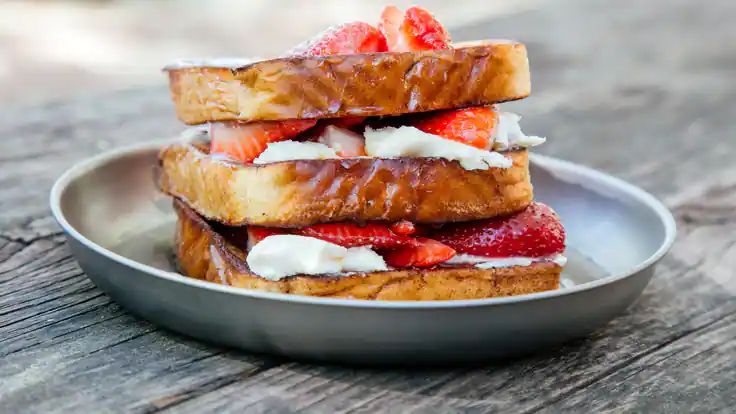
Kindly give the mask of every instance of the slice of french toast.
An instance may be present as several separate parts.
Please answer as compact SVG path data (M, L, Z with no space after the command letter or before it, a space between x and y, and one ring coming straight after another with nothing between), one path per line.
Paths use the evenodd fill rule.
M490 168L486 170L466 170L458 162L435 158L357 158L285 161L266 164L245 164L228 161L217 155L209 155L207 143L195 141L172 143L161 151L157 185L162 191L181 200L207 219L233 226L246 225L293 228L320 223L351 221L355 222L408 220L417 223L441 223L485 219L522 210L534 199L529 175L527 150L521 149L505 153L514 162L510 168Z
M508 40L486 40L453 45L454 49L396 53L392 52L328 56L289 57L245 63L236 61L231 65L213 62L189 62L164 68L169 73L171 95L178 118L187 124L234 120L253 121L391 115L484 105L520 99L529 95L531 88L529 65L525 45Z
M446 300L477 299L518 295L558 289L562 266L552 262L539 262L526 266L485 269L470 266L458 267L436 267L428 269L394 270L369 273L354 273L347 275L295 276L277 280L267 280L251 272L246 261L247 253L242 247L244 243L229 239L225 234L233 234L217 223L209 223L179 200L174 200L174 207L178 217L176 237L176 254L180 271L186 276L230 286L255 290L309 296L374 300Z

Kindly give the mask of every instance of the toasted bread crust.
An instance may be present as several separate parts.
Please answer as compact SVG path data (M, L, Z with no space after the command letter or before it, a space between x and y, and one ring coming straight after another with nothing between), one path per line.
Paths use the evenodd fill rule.
M246 224L273 227L302 227L323 222L355 221L360 222L375 220L390 221L407 220L418 223L439 223L484 219L523 210L532 201L533 191L529 176L527 150L506 153L513 161L513 167L467 171L455 161L432 158L408 158L386 159L366 158L288 161L261 165L231 163L207 154L206 148L188 143L177 143L164 148L160 155L159 187L164 192L182 200L205 218L233 226Z
M552 262L541 262L526 266L491 269L480 269L473 267L436 268L424 270L396 270L334 277L326 276L296 276L274 281L264 279L254 274L248 269L245 252L231 244L192 210L176 199L174 204L178 217L176 238L177 254L180 270L187 276L230 286L265 291L310 296L375 300L449 300L474 299L509 296L552 290L558 288L562 267Z
M170 89L176 112L180 120L188 124L230 120L251 121L390 115L483 105L520 99L529 95L531 88L529 66L525 45L511 41L497 40L457 45L455 49L418 52L361 54L317 57L291 57L258 61L240 67L202 66L169 67Z

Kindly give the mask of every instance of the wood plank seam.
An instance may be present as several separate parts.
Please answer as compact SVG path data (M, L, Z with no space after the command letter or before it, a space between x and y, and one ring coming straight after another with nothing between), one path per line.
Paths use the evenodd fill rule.
M522 414L531 414L536 413L548 407L558 403L577 393L611 377L627 366L667 347L677 342L699 333L706 331L711 327L719 322L736 314L736 304L732 304L732 310L700 326L688 331L683 332L668 339L664 342L648 349L615 365L581 384L577 385L553 398L541 405L522 412ZM675 352L660 360L662 361L676 354Z
M104 351L108 349L142 337L153 333L157 331L157 328L153 326L148 326L142 331L133 335L122 340L113 342L106 345L93 351L87 353L85 356L93 355Z
M53 322L43 325L39 325L28 331L4 338L0 340L0 345L21 337L25 335L32 334L36 332L55 325L86 314L97 311L102 308L110 305L111 302L108 303L89 308L85 310L63 318L53 320ZM49 341L58 339L72 334L96 325L127 315L121 311L121 313L72 330L63 333L53 337L47 338ZM0 352L0 356L5 357L15 353L31 349L35 346L42 343L36 343L29 346L20 348L6 353Z
M1 262L0 263L8 262L16 256L41 241L52 242L51 246L43 253L62 247L67 248L66 244L63 240L57 242L53 240L40 239L30 244L24 246L24 248L19 250ZM42 255L38 255L31 260L20 263L19 265L11 268L0 271L0 276L4 276L25 266L31 265L40 260L43 259ZM74 258L69 253L57 259L53 262L44 265L34 270L42 270L50 266L56 265L65 260L72 259ZM0 280L0 284L5 281Z
M623 382L642 372L659 364L685 351L685 348L668 354L656 360L652 363L639 368L635 371L627 375L619 381ZM698 333L698 334L710 331L721 329L721 327L715 327L715 325L723 321L736 315L736 311L723 315L707 325L693 333ZM704 353L725 345L726 344L717 344L702 350L693 355L689 356L688 360ZM725 325L734 323L732 320ZM690 335L687 335L680 339L686 338ZM674 343L679 340L672 341L671 343Z
M5 328L29 319L49 314L50 313L88 302L105 295L101 290L99 293L92 296L76 302L68 303L62 306L51 309L35 314L24 317L3 325L0 325L0 328ZM95 288L90 287L89 292Z
M410 394L426 396L427 400L426 404L430 406L433 402L439 404L446 408L459 403L464 405L466 409L483 404L484 400L466 398L450 397L446 395L432 395L427 393L435 389L440 389L448 383L460 378L469 372L469 370L460 370L450 373L445 377L438 380L412 390ZM383 390L368 398L365 398L360 401L353 404L346 408L345 412L351 412L358 409L367 404L373 403L397 391ZM324 399L325 398L313 402L302 408L308 409ZM362 384L354 383L343 390L344 391Z
M10 229L0 230L0 237L26 244L30 244L37 240L52 238L56 236L62 236L64 233L53 217L47 211L42 215L29 217L21 223L15 227Z
M6 292L0 297L13 295L22 293L26 291L36 292L41 290L48 296L53 293L63 290L69 286L63 283L72 280L81 281L86 279L83 271L79 270L62 279L54 280L47 284L41 285L25 286L19 289ZM39 305L59 300L57 297L50 297L46 299L37 302L33 302L39 298L32 298L12 303L17 306L27 304L26 306L18 307L5 311L0 305L0 316L2 316L27 309L31 309ZM82 293L93 289L95 287L90 283L85 287L75 291L69 292L64 296Z
M23 245L28 246L40 240L48 240L58 236L61 236L65 233L61 230L57 230L59 231L54 231L47 234L41 234L28 238L21 236L14 236L10 234L6 231L0 231L0 238L6 241L18 243Z
M142 411L143 414L153 414L167 411L179 405L192 400L209 393L267 371L279 366L284 363L276 360L259 367L220 377L196 386L196 387L171 396L162 397L154 401L147 403L153 406L146 410ZM222 354L217 354L209 355L208 358ZM163 404L157 404L156 401L163 401Z

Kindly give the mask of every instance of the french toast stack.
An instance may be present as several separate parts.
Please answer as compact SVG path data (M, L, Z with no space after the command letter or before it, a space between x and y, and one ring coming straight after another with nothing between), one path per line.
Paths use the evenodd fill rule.
M376 26L358 21L331 28L274 60L185 62L167 67L173 103L179 119L189 126L180 139L160 151L159 189L173 198L178 220L176 243L180 271L187 276L241 288L302 295L375 300L455 300L508 296L557 289L564 264L565 230L550 207L534 201L528 166L528 147L544 143L544 139L522 133L517 115L500 110L498 103L524 98L530 94L530 75L526 47L518 42L493 40L453 44L447 31L430 12L416 6L404 11L388 5Z

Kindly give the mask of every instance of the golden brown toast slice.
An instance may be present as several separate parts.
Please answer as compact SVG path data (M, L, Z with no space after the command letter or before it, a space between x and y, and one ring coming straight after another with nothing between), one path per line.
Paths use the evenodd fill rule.
M318 223L347 221L362 222L373 220L390 221L408 220L417 223L439 223L484 219L523 210L534 198L529 176L527 151L523 149L507 153L513 162L512 167L467 171L458 162L435 158L400 158L390 159L362 158L286 161L260 165L233 163L209 154L206 145L184 142L172 144L160 152L159 186L162 191L184 201L199 214L211 220L234 226L246 224L273 227L302 227Z
M354 299L381 300L446 300L477 299L518 295L558 289L562 266L551 262L540 262L525 266L489 269L481 269L473 267L460 267L407 270L394 270L370 273L360 273L338 276L296 276L274 281L261 278L250 271L246 262L246 252L234 244L184 204L175 199L174 206L178 216L176 239L176 251L180 271L186 276L240 288L298 295Z
M529 95L531 87L527 50L523 44L505 40L488 40L455 45L455 49L417 52L359 54L316 57L289 57L229 65L202 62L168 67L171 94L177 115L186 125L229 120L252 121L390 115L483 105L520 99Z

